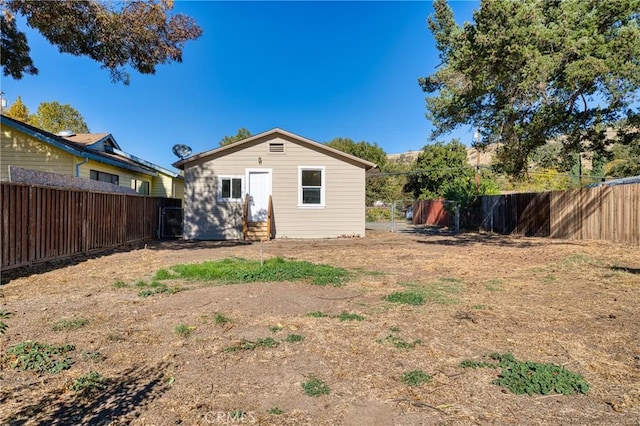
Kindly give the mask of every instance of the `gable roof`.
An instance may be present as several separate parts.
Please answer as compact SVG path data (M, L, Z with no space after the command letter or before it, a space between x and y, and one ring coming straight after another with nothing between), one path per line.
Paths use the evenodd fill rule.
M265 132L251 136L240 141L236 142L217 148L196 154L181 160L174 163L173 166L180 169L184 169L185 165L194 161L224 153L238 147L249 144L261 138L280 135L290 138L304 145L308 145L326 153L335 155L342 158L346 161L353 162L363 166L366 171L376 167L376 164L312 140L303 137L279 128L275 128Z
M179 174L147 161L121 151L119 146L111 134L107 133L89 134L81 134L63 137L56 135L23 122L1 115L0 122L3 126L8 126L28 135L44 143L55 147L75 156L92 160L131 171L157 177L158 171L176 178L182 178Z
M107 133L87 133L83 134L76 134L69 136L62 136L69 141L89 147L105 144L112 146L117 149L121 149L111 134Z

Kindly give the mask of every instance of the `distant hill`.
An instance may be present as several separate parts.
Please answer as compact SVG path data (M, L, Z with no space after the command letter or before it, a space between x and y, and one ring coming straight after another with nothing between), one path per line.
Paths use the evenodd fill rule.
M403 163L410 163L416 160L421 151L409 151L401 153L387 155L387 159L392 162ZM480 163L478 164L485 166L490 164L492 159L495 154L497 145L492 143L491 145L487 146L485 150L480 153ZM475 167L477 156L477 150L474 148L467 148L467 163Z

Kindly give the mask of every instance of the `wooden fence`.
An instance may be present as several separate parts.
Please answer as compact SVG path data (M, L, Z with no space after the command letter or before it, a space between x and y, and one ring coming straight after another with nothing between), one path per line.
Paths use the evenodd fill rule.
M451 216L445 208L445 201L441 199L437 199L435 200L418 200L414 202L412 223L415 225L427 225L443 227L450 226L452 222Z
M523 235L571 239L599 239L636 245L640 245L640 184L632 184L571 190L560 192L551 192L532 194L513 194L498 196L481 196L482 222L481 227L486 230L506 234L514 233Z
M161 207L180 207L182 200L110 193L103 193L27 185L4 182L0 184L1 240L2 245L0 270L7 270L43 261L67 258L79 254L85 254L114 247L125 244L157 237L159 211Z

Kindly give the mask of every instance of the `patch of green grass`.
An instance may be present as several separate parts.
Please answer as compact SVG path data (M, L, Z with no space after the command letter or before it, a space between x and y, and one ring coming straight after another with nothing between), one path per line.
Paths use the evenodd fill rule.
M166 269L161 269L157 271L154 277L155 280L160 280L158 281L170 279L173 277L171 273Z
M270 337L261 338L253 342L243 339L238 344L228 347L223 350L226 352L234 352L242 350L248 351L250 350L254 350L257 348L274 348L279 346L279 342Z
M53 345L43 344L33 341L28 341L14 346L7 349L6 353L2 360L3 364L7 364L11 368L21 371L34 371L40 373L50 373L55 374L70 368L74 361L65 354L76 349L73 345L61 345L57 346Z
M487 309L487 305L480 304L476 304L471 306L471 309L479 310L483 310Z
M90 360L91 361L95 362L95 363L104 361L105 359L104 355L97 351L82 351L81 354L81 358L86 361Z
M454 296L461 292L464 288L461 280L450 277L442 277L435 281L427 283L419 282L406 282L401 284L409 289L405 291L395 292L384 297L387 302L414 305L422 305L428 302L439 304L454 304L460 301Z
M269 331L273 333L276 333L280 331L284 328L282 325L278 324L279 325L271 326L269 327Z
M422 305L426 302L424 296L421 292L413 291L406 291L402 292L395 292L385 296L385 300L392 303L396 303L414 305Z
M71 391L78 392L85 394L94 394L106 389L108 384L108 380L103 376L95 371L92 371L88 373L80 376L73 381L69 388Z
M480 361L465 360L459 365L464 368L492 368L501 369L499 376L493 383L508 388L513 394L540 394L544 395L555 393L566 395L577 393L587 393L590 385L581 376L553 363L539 363L528 361L519 361L510 353L501 354L494 353Z
M350 274L344 269L321 264L315 264L304 261L291 261L276 257L265 261L262 266L259 261L255 261L238 258L230 258L218 261L211 261L195 264L186 264L176 265L171 268L173 273L172 278L180 278L203 281L209 281L219 284L228 284L277 281L297 281L308 280L317 285L326 285L341 286L350 278Z
M269 348L273 348L279 346L279 342L270 337L265 337L267 338L262 338L257 340L255 344L255 347Z
M547 274L547 275L543 277L543 283L548 284L550 284L557 281L557 279L554 275L550 274Z
M433 377L421 370L411 370L413 371L408 371L404 373L402 378L402 382L410 386L420 386L431 381Z
M400 328L397 326L392 326L391 328L390 326L390 331L395 333L400 332Z
M89 321L83 318L77 318L73 319L63 319L56 322L51 325L50 328L53 331L64 331L75 330L80 328L86 325Z
M270 408L267 411L268 414L275 415L280 415L284 413L281 409L275 406Z
M138 294L138 296L143 297L147 297L158 294L174 294L182 290L179 286L171 286L171 287L164 283L155 280L148 283L144 281L138 281L135 285L139 288L143 288Z
M224 315L220 313L215 313L214 318L214 323L217 325L224 325L232 322L232 320Z
M182 323L177 325L174 328L175 333L185 338L189 337L191 334L196 328L195 326L191 326Z
M309 379L301 384L302 388L304 392L307 396L316 397L323 395L328 395L330 392L330 388L326 383L314 376L311 376Z
M350 313L346 311L342 311L339 315L333 316L333 318L337 318L341 321L354 321L354 320L358 321L362 321L366 318L365 317L358 314L352 313Z
M597 264L597 260L585 254L579 253L575 253L567 256L558 263L562 266L569 267L578 265Z
M114 282L112 286L115 288L127 288L128 286L129 285L125 282L121 280L118 280Z
M504 281L501 279L492 279L485 282L485 287L488 291L493 292L504 291Z
M307 316L315 318L321 318L328 317L328 314L325 313L320 311L313 311L315 312L311 312L307 313Z
M401 337L393 334L389 334L384 338L377 341L379 343L389 345L401 350L405 350L414 349L416 345L424 343L421 339L417 339L412 342L407 342Z
M296 334L289 334L284 340L285 342L292 343L302 342L304 340L304 336Z

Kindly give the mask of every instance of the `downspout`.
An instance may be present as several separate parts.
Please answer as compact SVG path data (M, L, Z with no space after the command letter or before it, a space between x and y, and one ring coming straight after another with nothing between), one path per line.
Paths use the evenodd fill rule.
M80 163L76 163L75 167L76 167L75 177L80 177L80 167L85 164L89 161L88 158L84 158Z

